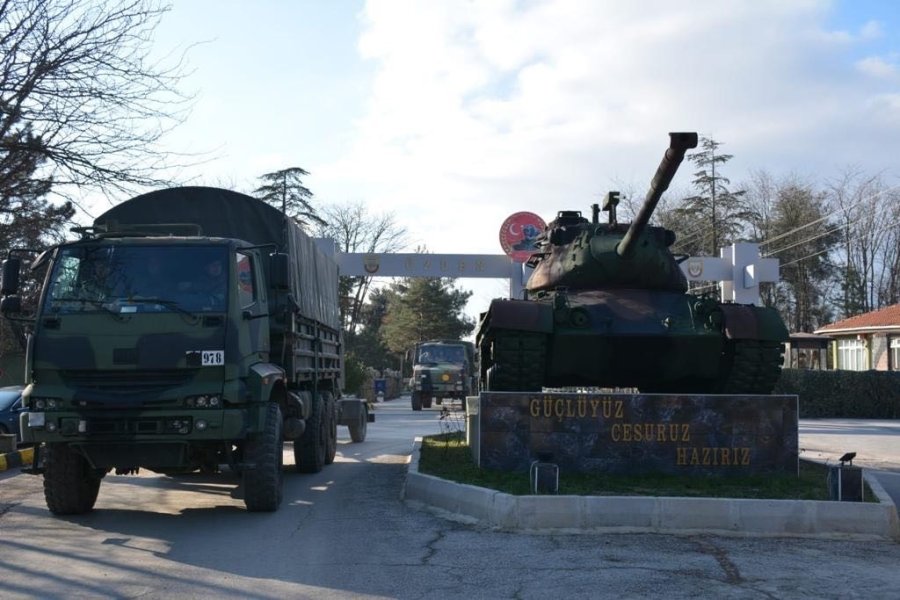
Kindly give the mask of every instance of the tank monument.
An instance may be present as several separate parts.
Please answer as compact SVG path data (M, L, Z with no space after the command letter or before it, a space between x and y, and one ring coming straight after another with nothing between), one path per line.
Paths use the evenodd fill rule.
M671 253L676 233L648 222L688 150L697 146L697 133L671 133L670 142L642 206L631 224L617 222L618 193L609 192L601 209L609 214L608 223L600 223L600 206L594 204L590 221L577 211L561 211L538 238L528 264L533 270L523 299L495 299L481 316L475 338L480 357L481 394L469 400L469 435L477 464L488 469L525 471L537 461L554 463L562 471L723 475L798 471L798 408L796 396L770 395L779 377L787 329L775 309L688 293L687 279L680 264L689 258Z

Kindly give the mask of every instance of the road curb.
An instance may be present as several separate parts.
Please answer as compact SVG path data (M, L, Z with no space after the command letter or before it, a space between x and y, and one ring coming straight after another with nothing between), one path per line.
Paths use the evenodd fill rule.
M32 448L26 448L10 453L0 454L0 472L13 468L32 464L34 449Z
M511 531L557 533L641 532L686 534L701 533L750 536L885 539L900 540L900 529L896 507L880 484L865 472L866 480L878 498L879 503L862 503L798 500L773 500L669 497L581 496L516 496L480 487L452 482L419 472L419 456L422 438L417 436L408 464L407 476L403 491L404 500L423 505L450 519Z

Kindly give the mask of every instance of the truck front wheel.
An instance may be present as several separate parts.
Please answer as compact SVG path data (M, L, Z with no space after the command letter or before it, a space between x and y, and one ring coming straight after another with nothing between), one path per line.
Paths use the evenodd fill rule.
M46 503L52 513L58 515L82 514L92 510L96 501L101 481L101 477L88 463L82 455L65 444L47 444L43 451L45 463L44 480L43 484Z
M273 402L267 406L265 427L263 431L247 441L244 446L244 459L247 465L243 471L244 498L247 509L253 512L271 512L277 510L281 502L283 490L282 455L282 418L279 405Z
M411 403L413 411L422 411L422 398L420 392L413 391L411 394Z

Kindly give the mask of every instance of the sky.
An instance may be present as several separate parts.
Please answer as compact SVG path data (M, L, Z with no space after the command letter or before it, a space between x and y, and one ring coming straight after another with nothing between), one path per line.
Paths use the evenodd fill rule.
M178 0L158 27L153 48L162 55L187 48L190 71L180 89L197 95L190 116L163 141L172 152L203 154L203 163L176 173L181 181L251 192L261 174L289 167L304 167L315 206L362 201L375 213L391 212L408 233L408 252L423 244L434 253L500 254L499 225L513 212L530 211L549 221L562 209L587 212L608 190L627 189L643 195L668 143L668 131L695 131L721 142L723 151L733 155L725 174L737 185L755 170L822 181L849 167L884 173L889 185L900 184L900 7L891 0L748 0L722 1L488 0L310 0L292 1ZM473 317L509 288L504 281L463 279L457 285L475 291L466 312ZM691 170L683 167L671 188L688 190Z

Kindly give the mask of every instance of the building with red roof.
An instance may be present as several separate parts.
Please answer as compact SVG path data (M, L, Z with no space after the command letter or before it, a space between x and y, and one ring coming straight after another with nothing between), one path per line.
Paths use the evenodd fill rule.
M834 340L831 344L832 363L836 369L855 370L900 370L900 304L895 304L884 308L835 322L816 330L815 334L828 336Z

